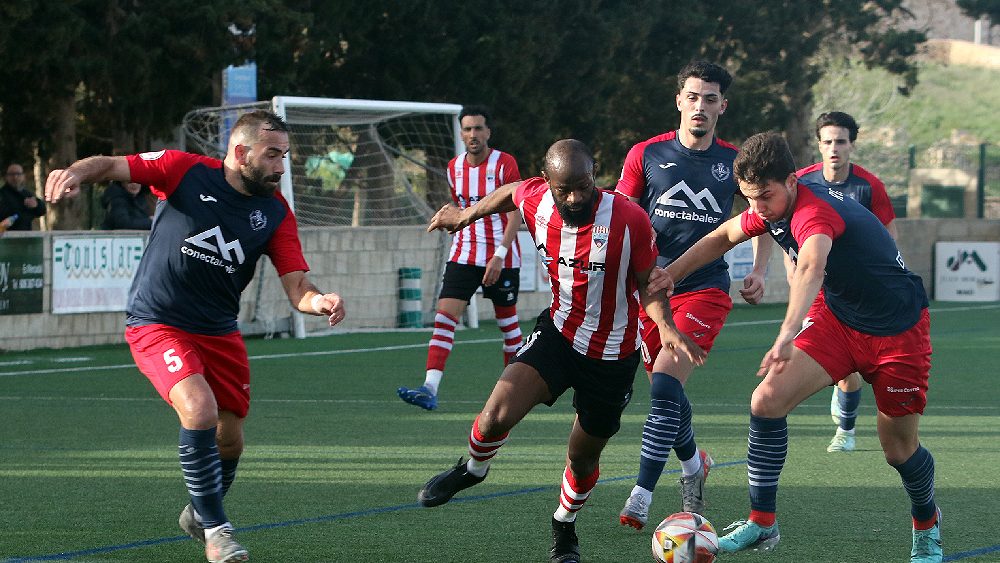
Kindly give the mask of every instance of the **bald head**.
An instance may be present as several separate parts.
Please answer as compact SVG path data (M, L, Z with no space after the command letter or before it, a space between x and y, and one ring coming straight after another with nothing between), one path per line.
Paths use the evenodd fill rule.
M597 192L594 175L594 160L588 147L580 141L572 139L564 139L556 142L548 150L545 157L542 175L549 185L557 211L567 225L579 227L592 221L593 209L597 202Z
M573 139L562 139L552 144L545 154L543 171L549 176L576 177L586 175L593 175L594 169L594 160L589 148L583 142Z

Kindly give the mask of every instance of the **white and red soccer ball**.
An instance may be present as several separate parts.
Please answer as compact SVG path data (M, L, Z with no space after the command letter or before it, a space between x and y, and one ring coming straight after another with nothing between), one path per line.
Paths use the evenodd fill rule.
M655 528L652 538L652 552L654 560L659 563L713 563L719 548L719 541L716 531L710 522L698 514L687 512L680 512L668 516Z

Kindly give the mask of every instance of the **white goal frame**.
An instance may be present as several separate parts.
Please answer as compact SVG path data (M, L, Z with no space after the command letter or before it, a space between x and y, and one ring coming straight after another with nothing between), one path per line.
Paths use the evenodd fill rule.
M185 116L181 138L181 149L188 150L186 142L189 137L208 155L224 158L227 133L223 124L235 119L235 115L256 109L269 109L288 123L290 129L294 132L297 126L313 126L305 117L296 116L296 110L329 110L358 111L359 117L353 122L349 116L345 118L343 125L355 125L365 123L382 123L382 120L370 121L372 113L385 113L384 121L417 114L451 115L453 154L458 155L465 150L461 135L459 116L463 106L457 104L417 102L288 96L275 96L269 101L194 110ZM296 211L296 198L293 185L292 156L290 152L283 157L286 173L281 176L280 189L292 210ZM305 316L293 308L287 320L279 322L276 331L287 331L297 338L304 338L306 333ZM471 299L467 313L467 326L474 328L478 326L478 314L475 299ZM191 126L199 119L199 114L214 116L218 121L216 128ZM439 293L442 276L438 274L434 296ZM442 255L447 256L447 246L442 251ZM423 211L433 213L433 209L427 208ZM297 150L294 143L291 151ZM444 260L441 265L443 274Z

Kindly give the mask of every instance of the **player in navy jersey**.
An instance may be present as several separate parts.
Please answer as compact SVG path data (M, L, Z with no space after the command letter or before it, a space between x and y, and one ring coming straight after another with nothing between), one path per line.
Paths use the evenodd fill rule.
M568 388L574 390L573 402L577 415L569 437L559 505L552 518L552 546L549 554L551 563L580 562L575 520L598 480L600 453L620 426L620 415L630 400L641 340L637 317L640 301L660 330L661 345L672 354L684 355L693 363L701 363L704 353L672 325L666 295L649 294L645 289L648 274L655 264L655 242L650 223L641 209L623 197L595 188L594 163L589 150L577 140L560 140L546 152L543 176L503 186L474 206L462 210L452 205L443 207L432 220L429 230L446 229L452 233L488 214L518 209L547 266L552 292L551 306L539 315L536 326L504 371L473 426L467 442L470 458L430 479L418 494L418 501L427 508L447 503L457 492L484 481L492 460L514 426L538 404L552 405Z
M147 184L159 199L150 236L131 288L127 308L126 337L137 366L180 417L179 455L190 502L181 513L179 524L188 534L204 543L207 560L216 563L248 560L248 553L233 537L233 527L223 510L223 498L233 481L243 445L243 424L249 408L250 374L248 356L237 327L240 294L252 279L259 256L266 253L274 264L292 306L304 313L328 317L330 327L344 319L344 305L337 293L322 293L309 281L294 216L277 188L289 147L287 125L273 113L261 110L243 114L234 126L224 161L176 151L162 151L122 157L92 156L50 173L46 183L46 199L51 202L78 195L81 184L112 180Z
M876 215L895 240L897 235L894 210L883 183L873 174L851 161L859 128L853 117L846 113L834 111L821 114L817 119L815 130L822 161L796 172L800 183L834 189L859 202ZM861 375L853 373L833 387L833 395L831 399L831 416L839 426L827 450L829 452L846 452L855 450L855 423L861 395ZM794 266L785 254L785 266L790 282ZM822 300L822 292L817 299Z
M505 365L520 345L522 339L516 308L519 287L521 256L516 234L521 224L520 214L513 212L489 215L455 233L436 309L433 334L429 343L424 384L417 388L399 387L396 392L403 401L431 411L437 408L439 387L447 360L452 348L456 327L468 303L479 287L483 287L483 295L492 301L497 324L503 336L503 359ZM489 111L481 106L465 106L459 114L462 140L467 150L450 161L447 170L452 199L461 208L472 206L501 186L521 179L514 156L489 147L491 131Z
M700 241L668 267L651 273L649 290L673 289L674 283L748 238L768 234L796 261L786 314L775 342L763 358L757 375L764 377L752 394L747 464L751 509L748 519L733 524L732 531L720 539L720 547L725 553L751 548L771 550L780 538L776 515L777 484L789 449L786 417L801 401L857 370L872 385L878 410L878 432L886 461L899 473L910 500L913 529L911 563L942 562L939 514L934 496L934 458L919 442L918 427L926 402L931 354L928 303L921 278L907 269L893 239L876 217L861 204L832 187L798 183L789 148L780 134L760 133L746 140L734 164L734 174L751 207L746 212L728 221ZM825 297L808 322L803 322L822 287Z
M684 67L677 76L676 106L680 114L680 128L639 143L629 151L616 190L644 207L655 230L658 250L657 264L664 267L730 216L737 188L731 172L738 148L716 137L716 123L729 104L724 96L733 79L723 67L699 60ZM661 355L656 325L643 316L644 362L650 382L650 410L643 428L637 481L619 516L620 523L640 530L646 524L654 490L672 449L676 451L682 467L681 485L682 511L701 513L704 509L704 484L713 462L707 452L696 447L691 421L691 407L683 388L695 367L682 356ZM720 257L680 282L671 301L671 314L677 327L708 353L732 308L728 264ZM744 280L741 296L750 303L757 303L763 295L765 274L772 244L755 245L754 269Z

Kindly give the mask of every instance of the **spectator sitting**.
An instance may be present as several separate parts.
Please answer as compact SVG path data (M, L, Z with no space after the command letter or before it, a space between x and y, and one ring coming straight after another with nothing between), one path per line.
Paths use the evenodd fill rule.
M142 230L149 230L152 223L146 198L144 197L143 186L137 183L129 183L111 182L101 197L101 202L107 211L101 228L107 230L123 229Z

